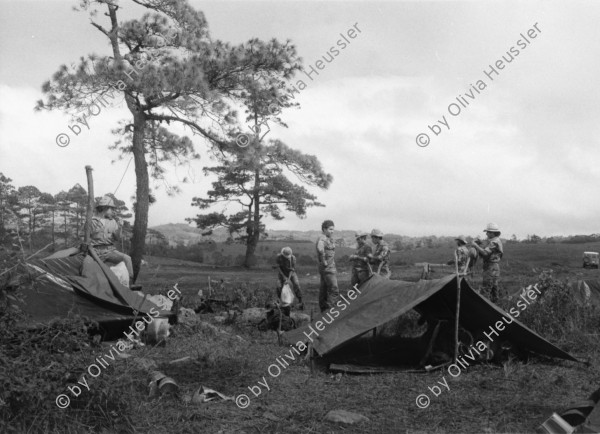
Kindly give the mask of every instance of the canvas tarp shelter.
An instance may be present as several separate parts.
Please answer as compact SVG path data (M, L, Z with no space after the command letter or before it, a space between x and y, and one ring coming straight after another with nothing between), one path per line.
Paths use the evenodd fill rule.
M320 313L310 325L284 333L283 341L291 345L309 341L307 334L311 336L314 350L321 356L326 355L344 346L363 334L396 318L414 308L420 313L432 318L453 320L456 306L457 284L456 276L452 275L440 279L409 282L386 279L378 275L373 275L359 286L360 294L355 300L349 301L348 307L320 331L314 333L309 327L315 330L315 323L323 317ZM466 280L462 278L461 291L460 325L469 331L482 330L487 331L504 317L510 322L510 315L480 295L470 287ZM515 319L499 334L498 340L509 341L520 348L543 355L577 361L574 357L555 346Z
M118 321L133 320L135 310L139 311L138 318L154 309L159 312L159 317L171 317L172 313L164 310L149 300L144 300L143 295L122 285L109 267L92 255L77 254L66 256L59 253L47 258L29 261L27 265L36 278L34 285L26 286L20 290L25 303L20 307L29 317L30 325L45 323L56 317L65 317L69 314L78 314L101 324Z

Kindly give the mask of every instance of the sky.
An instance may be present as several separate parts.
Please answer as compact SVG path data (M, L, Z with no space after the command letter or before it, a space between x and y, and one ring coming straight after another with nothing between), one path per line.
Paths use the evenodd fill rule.
M190 0L190 4L205 13L212 37L238 45L252 38L290 40L296 45L307 72L344 34L350 43L316 75L298 74L291 84L302 78L306 85L296 98L301 107L283 111L282 116L289 128L273 127L268 135L317 158L334 179L329 189L308 188L326 207L310 209L303 220L288 212L284 221L265 220L268 229L319 230L323 219L332 219L338 229L372 230L411 236L436 235L480 235L488 222L497 222L504 236L536 234L543 236L597 233L600 207L593 190L600 184L600 87L596 85L600 70L600 25L600 2L504 1L375 2L301 1L243 2ZM81 55L110 53L105 37L91 25L88 14L71 10L77 1L48 0L26 1L0 1L0 171L18 186L33 185L53 195L78 183L85 187L85 164L94 166L95 193L112 192L129 203L135 191L134 165L107 147L116 140L110 131L129 114L117 97L76 134L69 128L74 122L63 112L34 112L35 102L43 97L41 87L62 64L74 63ZM169 167L167 183L181 187L181 193L170 197L163 182L154 183L157 202L150 209L149 226L183 222L200 211L190 205L193 196L202 196L215 180L204 175L201 168L212 164L206 152L207 144L187 131L202 157L189 166ZM129 0L121 0L121 20L139 17L144 11ZM56 136L69 134L69 146L57 147ZM351 28L358 29L353 40L346 35Z

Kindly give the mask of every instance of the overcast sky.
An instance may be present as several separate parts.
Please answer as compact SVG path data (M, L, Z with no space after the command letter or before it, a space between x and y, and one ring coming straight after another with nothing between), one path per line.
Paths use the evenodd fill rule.
M600 73L600 2L286 2L204 2L191 0L191 4L205 13L213 38L238 44L251 38L293 40L307 70L353 27L360 30L341 53L311 80L301 73L292 83L301 78L308 86L296 97L302 107L282 112L289 129L273 128L269 135L318 158L335 180L327 191L312 190L327 207L310 209L305 220L290 214L281 222L266 221L268 229L318 230L323 219L333 219L338 229L380 230L406 235L479 235L490 220L499 223L504 236L553 235L599 232L600 202L595 194L600 181L600 88L597 84ZM84 165L93 165L96 195L116 190L130 158L111 164L118 155L106 147L116 139L110 133L120 119L130 118L123 104L103 109L77 137L68 128L72 120L61 112L34 112L35 102L42 97L41 86L63 64L70 64L87 53L110 54L105 36L90 25L87 13L71 11L77 1L46 0L29 2L0 0L0 170L17 186L32 185L53 194L79 183L86 186ZM180 223L197 213L190 200L208 190L211 180L202 174L202 167L210 164L205 152L206 144L195 135L192 139L204 157L188 167L169 168L168 180L175 185L188 176L193 182L179 185L183 193L171 198L160 184L156 192L158 202L150 208L149 224ZM128 201L136 189L132 162L116 195ZM143 10L124 0L120 19L140 17ZM494 64L513 47L519 54L499 69ZM59 133L71 134L69 146L59 147L54 141ZM429 136L429 146L417 146L416 135L424 133Z

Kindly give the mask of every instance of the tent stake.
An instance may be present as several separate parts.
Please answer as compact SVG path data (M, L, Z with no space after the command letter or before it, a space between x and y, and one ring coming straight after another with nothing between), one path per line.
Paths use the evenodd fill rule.
M85 166L88 188L88 200L86 213L85 232L85 236L84 241L86 245L89 244L91 236L91 230L93 213L94 203L94 194L92 172L93 168L89 165Z

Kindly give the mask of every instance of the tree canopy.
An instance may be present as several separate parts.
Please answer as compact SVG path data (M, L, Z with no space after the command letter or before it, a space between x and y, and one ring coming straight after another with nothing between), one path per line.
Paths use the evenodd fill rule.
M254 39L236 46L211 38L204 15L190 6L185 0L130 0L150 11L139 18L118 23L119 2L112 0L81 0L80 10L89 12L92 25L106 37L112 52L110 56L89 55L81 58L73 71L64 64L42 88L47 100L38 102L37 109L63 110L83 124L88 116L95 116L96 107L116 92L123 94L131 118L122 122L113 132L121 136L111 148L133 155L136 177L135 220L131 255L134 263L134 273L136 277L144 250L148 219L150 176L161 178L164 173L163 162L186 160L199 156L188 136L181 136L169 129L172 123L182 125L222 152L235 146L235 138L241 129L236 115L235 104L244 98L245 86L239 85L251 74L262 74L268 76L270 71L278 71L288 76L300 67L295 48L289 41L281 43L274 39L267 42ZM97 19L99 10L104 10L109 23L100 23Z

